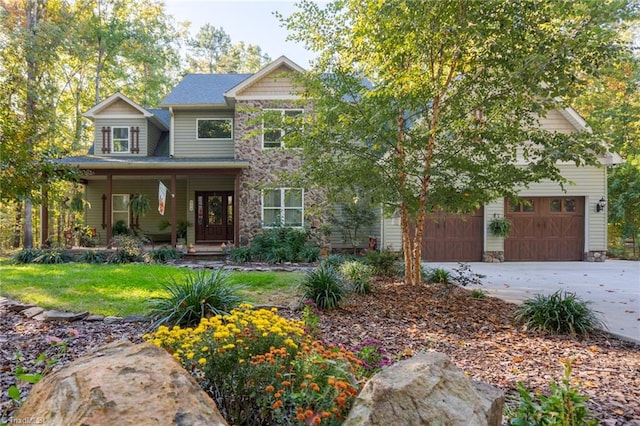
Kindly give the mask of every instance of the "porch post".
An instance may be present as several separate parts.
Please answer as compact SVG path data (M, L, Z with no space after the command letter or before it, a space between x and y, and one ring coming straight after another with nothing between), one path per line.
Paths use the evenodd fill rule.
M40 222L41 227L40 230L40 246L42 247L46 245L48 240L49 231L48 226L49 215L48 208L48 190L44 185L42 188L42 202L40 210Z
M107 246L109 245L112 239L112 179L112 175L110 172L106 177L106 191L105 210L106 236L107 242Z
M176 188L176 174L171 174L171 196L172 200L171 207L171 221L172 225L171 230L171 244L174 248L177 244L177 210L176 203L177 205Z

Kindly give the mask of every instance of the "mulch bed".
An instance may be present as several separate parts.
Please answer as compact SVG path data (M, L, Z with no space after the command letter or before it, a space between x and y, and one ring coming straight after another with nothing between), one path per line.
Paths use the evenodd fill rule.
M578 339L567 336L549 336L524 330L513 323L515 305L493 298L475 299L467 289L428 285L412 286L390 281L374 284L373 294L353 296L339 308L322 314L321 327L327 341L354 347L368 340L377 340L392 360L396 360L423 351L436 351L445 353L471 377L487 382L504 390L509 398L515 396L516 383L522 382L529 388L542 392L548 391L550 380L561 380L563 373L562 360L573 360L573 379L580 383L582 393L589 397L589 407L599 418L602 425L640 425L640 345L620 340L604 333ZM34 361L40 353L56 354L48 341L53 336L69 342L55 369L109 342L121 338L139 341L149 325L143 323L113 324L79 322L71 323L46 323L26 319L18 314L0 308L0 388L3 392L0 401L0 420L6 420L16 407L5 392L15 381L14 371L19 364L32 371ZM23 385L24 392L28 392L28 385Z

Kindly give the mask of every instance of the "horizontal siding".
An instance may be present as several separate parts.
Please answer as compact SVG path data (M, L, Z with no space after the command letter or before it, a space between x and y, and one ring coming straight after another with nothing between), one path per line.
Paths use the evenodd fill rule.
M196 120L206 118L233 118L234 114L232 110L209 110L187 111L178 110L174 112L174 152L175 157L203 157L226 158L234 158L234 140L197 140L197 135ZM236 124L234 121L234 132L234 136L236 132Z
M147 156L147 145L144 141L148 141L147 120L143 117L142 117L138 119L104 118L96 118L94 124L94 153L97 155L113 156L124 155L133 155L129 153L120 153L102 154L102 127L139 127L140 153L135 155Z
M485 205L484 217L485 229L485 238L484 251L504 251L504 238L493 236L489 230L488 225L491 220L496 217L504 217L505 213L504 208L504 199L500 199Z
M286 74L292 74L291 70L285 66L281 66L264 77L238 94L238 96L247 97L257 96L255 98L260 98L262 96L289 96L293 94L293 85L292 78L287 76Z
M540 118L540 126L545 129L551 131L555 131L561 133L568 133L575 132L576 128L557 110L550 110L545 117Z
M142 115L142 113L123 100L120 99L98 112L98 115Z
M164 232L159 229L159 225L164 221L170 220L171 203L174 199L167 193L167 205L164 216L160 215L157 209L158 205L158 179L113 179L112 194L127 194L139 193L146 194L150 200L150 210L144 217L140 217L139 221L142 232L149 234L167 234L171 231L168 227ZM106 181L91 181L85 188L86 198L90 205L85 210L86 225L97 228L101 244L106 244L106 230L102 228L102 197L106 192ZM187 219L187 199L186 190L187 184L186 179L179 179L176 183L176 198L177 220L189 220L192 224L194 219ZM170 186L170 178L162 177L161 179L165 185Z
M379 248L398 252L402 251L402 231L399 218L384 218L382 221L382 241Z

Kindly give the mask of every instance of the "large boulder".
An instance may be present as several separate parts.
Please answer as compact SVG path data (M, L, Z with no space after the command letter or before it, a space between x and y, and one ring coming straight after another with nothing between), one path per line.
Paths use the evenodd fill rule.
M343 426L378 425L382 426L395 425L465 425L501 425L504 394L490 385L482 383L472 383L459 368L455 366L447 356L440 353L432 352L422 354L400 362L377 374L368 381L357 398Z
M94 426L123 424L144 425L227 425L213 401L198 385L195 379L171 356L164 350L148 343L137 344L121 341L100 348L94 354L79 359L67 366L47 376L33 387L24 404L15 415L13 419L40 419L45 425L90 425Z

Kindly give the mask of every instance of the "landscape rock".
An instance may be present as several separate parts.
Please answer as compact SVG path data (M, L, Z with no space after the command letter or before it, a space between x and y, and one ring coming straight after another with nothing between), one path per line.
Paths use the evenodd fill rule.
M37 307L33 306L35 307L30 307L26 309L20 311L22 315L28 318L32 318L39 314L41 314L44 310L43 308Z
M410 425L458 425L462 426L479 425L501 425L504 395L498 390L487 384L473 385L460 369L454 365L446 355L434 352L429 352L401 361L377 374L370 379L359 394L343 426L379 425L384 426L395 424Z
M123 322L123 318L118 316L107 316L104 318L104 322L107 324L111 324Z
M45 312L45 321L66 321L71 322L79 320L84 318L88 316L89 312L86 311L81 313L77 313L65 312L54 310L50 310Z
M125 340L101 347L93 354L79 359L47 376L33 387L22 407L14 414L13 419L41 419L43 424L50 426L59 425L108 425L123 424L146 425L227 425L213 401L199 386L195 379L186 371L164 350L148 343L133 344Z
M99 315L93 314L95 315L90 315L83 319L86 321L89 322L94 322L103 321L105 317L103 315Z
M125 316L123 319L124 322L150 322L150 318L144 315L128 315L130 316Z
M26 304L10 299L3 297L0 301L0 306L10 311L15 312L19 312L30 308L38 306L34 304Z

